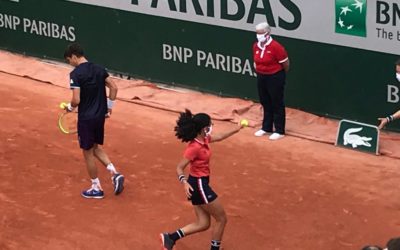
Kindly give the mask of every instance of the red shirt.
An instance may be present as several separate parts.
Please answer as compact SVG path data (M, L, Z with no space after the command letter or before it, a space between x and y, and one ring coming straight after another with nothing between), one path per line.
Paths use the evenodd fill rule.
M253 58L255 65L256 72L262 74L270 75L278 72L283 69L282 63L288 60L288 56L286 51L284 47L279 43L271 38L270 39L263 48L261 46L258 41L253 44Z
M210 174L209 161L211 156L211 152L209 146L210 137L206 137L203 143L196 139L188 143L188 145L184 152L184 157L190 161L190 175L196 177L202 177L209 176Z

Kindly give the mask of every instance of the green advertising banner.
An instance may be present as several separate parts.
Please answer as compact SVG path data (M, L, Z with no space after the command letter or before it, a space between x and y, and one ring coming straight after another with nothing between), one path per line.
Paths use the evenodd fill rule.
M339 126L335 145L359 151L361 151L378 155L380 150L378 149L379 143L379 130L377 126L352 121L343 119L339 122Z
M29 55L63 61L63 51L68 43L77 42L82 44L89 59L105 66L111 71L123 73L130 76L199 90L227 96L233 96L258 100L252 57L252 45L256 40L254 28L258 22L268 21L272 27L272 36L286 47L292 68L288 74L285 100L287 106L330 117L343 118L374 124L377 118L397 110L400 99L399 84L395 78L394 64L400 41L400 32L397 27L400 19L400 4L395 1L361 0L313 0L309 1L293 0L170 0L166 1L153 0L0 0L0 48ZM388 128L400 131L400 125L395 122Z

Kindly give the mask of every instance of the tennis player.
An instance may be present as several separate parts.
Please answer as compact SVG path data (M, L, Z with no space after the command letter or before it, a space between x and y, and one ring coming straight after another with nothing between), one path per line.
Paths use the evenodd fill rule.
M380 123L378 127L380 129L382 129L389 123L400 118L400 110L397 110L396 112L384 118L379 118L377 119L381 122ZM395 76L398 82L399 81L400 83L400 59L398 59L395 64L396 68L395 69L396 71Z
M107 72L104 68L90 62L85 58L83 50L78 43L72 43L65 50L64 57L70 65L76 67L70 74L70 87L72 91L72 99L66 108L69 112L78 107L78 138L80 147L82 150L86 164L88 173L91 179L92 185L88 190L84 190L81 194L84 198L94 198L99 199L104 197L104 192L101 186L95 163L96 158L109 170L112 176L111 178L114 186L114 194L118 195L124 190L124 176L118 172L103 149L99 146L104 143L104 125L106 115L110 115L115 101L118 89L116 84L112 80ZM106 87L109 88L109 98L107 98L106 91Z
M225 211L216 194L209 185L210 177L210 164L209 164L211 153L209 143L220 141L225 139L240 131L242 127L240 126L230 131L211 136L212 126L210 115L203 113L193 115L189 110L181 113L175 128L176 137L184 142L188 142L183 158L177 165L177 171L178 179L182 184L186 195L191 202L194 208L197 217L196 221L183 227L172 233L164 233L160 234L163 250L168 250L172 249L177 240L189 235L206 230L210 227L210 215L217 221L212 233L211 250L219 250L227 219ZM185 177L184 170L190 164L190 172L188 178Z

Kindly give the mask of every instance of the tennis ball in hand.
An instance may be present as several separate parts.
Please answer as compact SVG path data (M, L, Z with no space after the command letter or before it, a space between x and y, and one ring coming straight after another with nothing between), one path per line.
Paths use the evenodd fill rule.
M65 102L61 102L59 106L61 109L64 109L69 105Z
M249 124L248 120L244 119L241 119L240 121L240 125L243 127L247 127Z

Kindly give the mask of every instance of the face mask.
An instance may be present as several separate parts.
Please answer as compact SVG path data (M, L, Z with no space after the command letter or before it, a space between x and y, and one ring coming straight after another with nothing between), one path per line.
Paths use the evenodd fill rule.
M400 73L396 73L396 78L400 83Z
M264 42L268 40L269 39L269 35L266 34L268 33L263 33L265 34L257 34L256 36L259 42Z
M205 132L206 136L210 136L212 132L212 125L211 125L205 129Z

